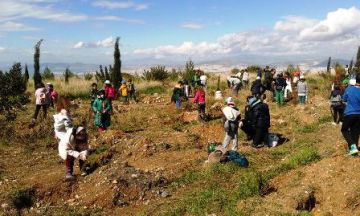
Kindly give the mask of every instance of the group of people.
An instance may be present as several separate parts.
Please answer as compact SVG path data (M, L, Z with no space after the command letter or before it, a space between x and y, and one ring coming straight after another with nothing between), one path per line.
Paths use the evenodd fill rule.
M286 71L285 75L281 72L276 74L276 69L273 68L271 69L267 66L263 71L259 70L257 74L256 80L252 83L251 90L252 94L258 98L266 99L265 92L267 91L271 92L272 96L272 101L274 101L279 105L284 105L285 100L291 100L293 92L293 88L295 88L297 92L298 100L298 104L305 104L308 98L308 94L309 90L307 83L304 76L298 71L296 71L292 74Z
M342 134L346 141L348 146L348 154L351 155L357 154L359 152L358 147L358 143L360 132L360 74L353 73L347 75L342 81L341 78L337 77L332 84L332 88L329 99L330 99L330 105L331 111L333 118L333 125L341 124L341 130Z
M247 88L249 83L249 76L248 69L245 69L241 70L237 73L236 74L229 77L227 77L227 82L228 86L231 90L233 96L237 96L239 91L242 89L240 88Z

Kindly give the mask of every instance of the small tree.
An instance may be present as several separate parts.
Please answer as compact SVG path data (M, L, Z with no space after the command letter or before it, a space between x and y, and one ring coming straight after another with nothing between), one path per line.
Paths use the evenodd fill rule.
M215 90L220 91L220 76L218 76L217 85L217 89Z
M114 66L112 76L112 81L115 89L118 89L122 80L121 67L121 56L119 46L119 42L120 38L118 37L117 36L116 41L114 47Z
M43 72L42 76L44 79L53 80L54 80L55 76L49 68L47 65Z
M336 77L341 80L345 77L345 68L339 63L337 61L335 65L334 65Z
M9 74L10 87L11 95L15 96L16 95L20 95L24 93L26 89L25 84L24 86L22 71L21 63L15 63L10 70L8 74Z
M26 88L28 83L29 77L29 73L28 68L26 63L25 67L24 80L24 84Z
M143 75L145 79L149 81L149 80L164 81L167 77L168 79L169 74L167 70L166 71L165 66L159 65L158 65L154 67L149 68L151 69L149 70L144 70L144 71Z
M327 65L327 73L328 73L332 72L330 71L331 67L330 69L331 65L331 57L329 57Z
M93 78L93 74L89 72L90 73L85 73L84 75L84 79L87 80L91 80Z
M193 78L195 74L195 69L194 71L195 66L193 61L190 59L186 62L184 72L182 75L183 80L186 80L191 81Z
M294 66L295 65L289 64L286 70L286 72L289 72L287 73L293 74L296 70Z
M110 75L109 75L107 67L105 66L104 70L105 72L105 79L107 80L111 80Z
M69 80L72 75L71 76L72 73L69 68L66 68L65 72L64 73L64 79L66 84L68 84Z
M35 46L34 61L34 73L33 77L34 81L34 86L36 90L37 85L41 83L42 83L42 78L40 72L40 46L43 40L42 38L41 40L37 42Z

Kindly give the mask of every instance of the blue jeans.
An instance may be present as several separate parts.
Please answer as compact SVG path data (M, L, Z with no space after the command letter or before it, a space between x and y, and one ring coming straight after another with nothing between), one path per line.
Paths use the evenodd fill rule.
M176 108L179 109L181 108L181 102L182 104L181 100L177 100L175 101L176 105Z
M301 104L305 104L306 96L299 96L299 103Z

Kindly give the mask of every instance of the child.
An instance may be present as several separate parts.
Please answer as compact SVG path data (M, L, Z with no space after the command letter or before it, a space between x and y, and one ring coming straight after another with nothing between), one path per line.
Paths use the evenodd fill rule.
M304 105L307 99L308 95L308 88L307 84L303 75L302 76L301 74L300 79L297 84L297 88L299 100L299 103L302 105Z
M127 87L128 89L129 100L133 99L137 104L136 93L136 92L134 84L132 81L132 79L129 79Z
M333 120L334 120L333 124L339 124L341 121L342 123L342 118L344 109L344 105L342 101L342 93L339 85L335 85L333 91L331 91L330 100L330 107L332 112Z
M42 107L44 119L45 118L47 117L47 113L48 105L50 100L50 96L43 83L39 83L35 92L36 103L35 112L33 116L32 123L33 124L34 124L36 120L40 110Z
M95 114L94 120L94 124L98 129L99 132L102 132L106 130L110 125L110 116L111 108L109 100L105 98L105 94L104 90L100 90L97 98L94 102L92 107Z
M54 119L54 126L55 138L60 139L65 135L67 130L71 128L72 128L72 121L68 113L65 109L63 109L57 114L53 115Z
M97 97L98 92L97 85L96 83L92 83L90 93L91 102L91 106L92 106Z
M226 149L228 145L231 141L232 139L233 143L232 150L237 152L238 142L237 136L239 125L239 124L241 117L239 109L236 108L233 99L230 97L226 99L226 102L227 106L226 106L222 109L223 115L224 126L225 134L222 147Z
M184 95L184 93L182 87L182 83L180 80L177 85L174 87L173 92L171 99L171 101L175 103L176 104L176 108L179 109L181 108L182 98Z
M104 84L105 84L104 89L105 90L104 95L107 100L108 98L108 100L110 104L110 113L111 113L113 109L112 104L112 100L114 100L116 96L116 92L114 88L112 86L110 81L108 80L106 80Z
M288 94L292 94L292 78L289 72L286 72L285 77L286 81L286 85L284 93L284 98L288 100L291 99L291 95Z
M197 87L197 92L196 90L195 96L193 100L193 102L197 104L198 106L198 114L199 114L198 118L201 122L201 120L205 120L205 106L206 108L205 101L205 92L202 86L198 86L200 87Z
M123 79L122 84L119 89L119 91L121 95L123 103L126 104L128 103L128 89L126 83L125 79L124 81Z
M281 73L280 73L275 81L275 93L276 103L279 105L283 105L284 103L284 91L285 89L287 84L285 78L283 78L283 74Z
M57 102L58 94L54 89L53 84L49 83L47 83L47 90L50 97L49 98L49 107L50 105L53 109L54 108L54 104Z
M66 170L66 174L65 179L70 180L74 179L73 172L73 168L75 159L79 157L79 165L81 172L81 176L87 175L84 165L84 161L85 161L88 153L88 149L87 136L86 131L84 127L78 126L80 127L69 128L66 132L64 136L60 139L58 147L59 154L62 159L65 160Z

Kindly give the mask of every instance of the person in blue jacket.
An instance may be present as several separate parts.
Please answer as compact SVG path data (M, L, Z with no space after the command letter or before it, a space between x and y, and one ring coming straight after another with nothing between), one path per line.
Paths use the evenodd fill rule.
M358 143L360 132L360 74L357 74L356 79L356 85L347 87L343 96L343 100L346 104L343 119L343 123L341 131L348 145L349 151L349 155L353 155L358 153Z

